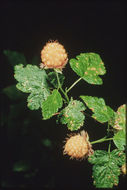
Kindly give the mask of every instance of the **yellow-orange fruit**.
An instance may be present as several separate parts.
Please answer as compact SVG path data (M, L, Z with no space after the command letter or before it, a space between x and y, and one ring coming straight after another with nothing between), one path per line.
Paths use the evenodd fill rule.
M72 136L68 139L67 139L66 143L64 147L64 154L68 154L71 158L81 159L85 157L87 154L88 156L89 150L89 144L87 140L88 139L86 139L82 136L80 134L76 134L78 135Z
M68 60L66 51L63 46L63 44L62 46L59 42L55 41L54 42L50 42L46 43L46 45L44 47L41 52L41 56L42 64L47 68L58 68L62 69L66 64Z
M126 175L126 164L124 164L121 168L123 174Z

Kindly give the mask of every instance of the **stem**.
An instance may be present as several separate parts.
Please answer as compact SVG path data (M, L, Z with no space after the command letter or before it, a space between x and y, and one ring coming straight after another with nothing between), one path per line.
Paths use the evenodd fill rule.
M113 140L113 138L107 138L107 140L105 136L104 138L94 141L89 144L92 144L101 143L106 141Z
M109 154L110 152L111 144L111 140L109 143L108 152Z
M61 85L57 71L56 73L55 71L58 83L58 90L59 88L64 95L67 101L68 102L69 102L69 98L66 92L64 92L64 91L61 86Z
M82 78L81 77L73 83L66 91L67 92L68 92L79 82Z

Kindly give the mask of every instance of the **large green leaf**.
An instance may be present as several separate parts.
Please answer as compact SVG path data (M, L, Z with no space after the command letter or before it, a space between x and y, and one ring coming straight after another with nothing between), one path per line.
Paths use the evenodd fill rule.
M126 135L124 130L121 130L119 131L114 135L113 140L114 143L118 149L123 150L125 149L126 141Z
M14 51L6 50L5 49L3 53L4 53L7 57L11 65L14 66L18 64L21 64L26 65L27 63L25 56L21 53Z
M68 129L72 131L77 130L82 126L83 126L85 117L83 113L81 112L85 110L85 107L82 102L75 100L71 99L71 100L68 106L63 109L60 114L60 118L61 116L60 120L62 124L67 124Z
M117 111L112 119L111 118L110 124L114 129L119 130L124 130L125 132L125 128L126 116L126 105L124 104L120 106L117 110Z
M105 151L101 150L96 150L93 155L90 156L88 160L91 164L94 164L93 169L93 175L92 175L94 179L94 184L96 187L97 188L112 188L115 184L115 186L118 185L119 182L120 168L125 162L125 154L121 151L116 149L109 153Z
M14 76L18 83L16 86L17 88L23 92L27 93L31 93L28 98L27 100L28 102L28 107L33 110L34 108L35 110L40 108L43 101L45 101L50 94L47 81L47 75L45 71L40 69L36 66L34 64L34 66L29 64L25 67L24 68L22 64L15 66L15 74Z
M58 91L59 90L54 89L56 90L53 90L52 94L49 96L48 97L46 100L47 101L42 102L42 111L43 119L48 119L54 115L58 110L58 109L62 107L63 103L61 95Z
M102 123L109 121L114 115L114 111L108 106L107 107L103 98L94 97L90 96L80 96L81 99L85 102L89 109L91 109L94 114L92 116L93 118Z
M95 53L81 53L80 55L76 56L76 59L71 59L70 61L70 65L73 71L74 71L81 77L86 81L91 84L101 85L103 82L101 78L100 79L99 75L104 75L106 72L104 65L104 64L101 59L99 55Z

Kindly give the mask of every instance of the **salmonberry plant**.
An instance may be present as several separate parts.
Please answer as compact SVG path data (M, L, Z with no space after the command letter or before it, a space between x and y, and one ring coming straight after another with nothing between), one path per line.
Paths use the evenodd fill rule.
M86 94L79 96L79 100L75 100L73 97L69 97L70 90L78 83L82 80L90 84L91 85L102 85L103 82L100 76L105 74L106 70L103 62L100 56L96 53L82 53L73 58L68 61L68 56L63 46L58 41L49 41L44 47L41 52L41 57L42 63L38 66L27 63L24 57L19 53L5 50L3 54L7 55L10 61L14 56L18 56L17 62L14 68L14 77L18 82L16 86L19 90L27 94L28 92L27 105L30 110L41 110L43 120L47 120L54 116L57 116L57 122L67 126L68 130L74 131L74 134L69 136L66 140L63 153L69 155L70 158L79 160L87 158L89 163L93 164L93 183L96 188L111 188L119 183L119 177L121 173L126 174L125 140L126 131L125 128L125 120L126 104L121 105L115 112L111 107L106 104L104 99L100 97L88 96ZM106 133L107 135L100 139L90 142L86 125L84 126L85 117L88 113L90 108L92 114L90 115L93 119L102 124L107 122L107 129ZM65 77L62 72L68 62L69 62L71 69L80 77L68 88L63 89L63 85ZM94 150L94 144L104 142L109 143L108 150ZM116 147L115 149L111 151L111 141L113 141ZM81 132L77 133L75 132L81 128ZM85 132L83 129L85 126Z

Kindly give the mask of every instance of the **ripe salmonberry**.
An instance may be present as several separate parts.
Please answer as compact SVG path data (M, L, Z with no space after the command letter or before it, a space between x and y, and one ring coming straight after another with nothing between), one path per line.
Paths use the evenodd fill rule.
M46 44L42 50L41 52L41 56L42 64L39 66L42 67L44 66L46 68L53 68L58 69L56 68L62 69L66 64L68 60L66 51L63 46L64 45L62 45L58 42L56 41L52 41L54 42L50 42L46 43Z
M73 160L73 158L80 159L86 158L88 156L92 154L93 154L92 146L90 144L88 140L89 137L88 136L87 132L83 131L82 130L81 134L77 134L72 136L69 138L67 138L66 144L65 144L63 153L66 154L68 154Z

